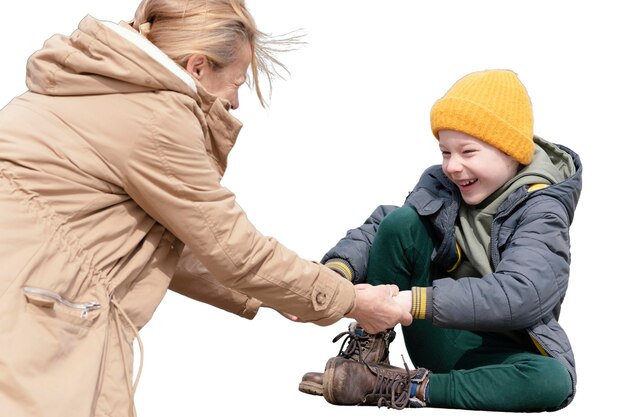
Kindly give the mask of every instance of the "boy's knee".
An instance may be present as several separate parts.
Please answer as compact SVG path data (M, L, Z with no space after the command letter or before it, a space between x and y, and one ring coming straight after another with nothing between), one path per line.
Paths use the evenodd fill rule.
M562 405L572 393L573 389L573 384L571 376L565 366L556 360L554 359L551 372L553 377L551 379L553 402L553 408L556 409L561 407Z
M539 386L537 392L541 393L538 398L541 398L542 405L539 407L544 410L555 410L561 408L564 403L571 394L573 389L571 376L565 366L557 360L553 358L545 358L550 360L546 361L536 382Z
M395 236L404 234L413 235L422 231L426 231L425 227L418 213L413 209L409 207L401 207L388 214L382 221L377 232L377 236L381 235L385 237Z

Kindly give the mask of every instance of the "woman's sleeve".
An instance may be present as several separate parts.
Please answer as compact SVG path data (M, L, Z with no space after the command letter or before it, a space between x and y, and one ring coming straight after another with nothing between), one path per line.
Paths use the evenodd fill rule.
M163 106L147 120L143 136L136 139L123 170L126 191L140 207L184 242L215 280L227 287L256 299L280 311L298 316L302 320L324 325L334 323L354 308L355 293L352 285L331 270L317 263L303 259L271 237L267 237L257 231L237 202L233 193L221 185L221 168L208 150L213 142L206 141L200 125L189 108L169 102L169 107Z
M226 287L221 283L213 278L207 269L193 254L189 249L185 248L178 263L176 272L170 284L169 289L188 297L204 303L209 304L247 319L253 319L256 315L262 303L258 300Z

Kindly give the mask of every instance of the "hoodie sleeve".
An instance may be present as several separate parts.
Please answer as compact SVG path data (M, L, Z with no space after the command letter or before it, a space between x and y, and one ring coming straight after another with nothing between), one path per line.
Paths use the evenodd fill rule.
M496 265L495 272L481 278L439 279L434 281L432 289L432 321L438 326L487 331L504 331L526 328L544 319L558 314L558 307L564 298L568 283L570 254L569 249L569 225L568 216L563 206L553 198L539 198L529 200L514 227L503 226L500 231L499 242L500 261Z
M126 191L140 207L184 242L212 276L224 286L258 300L282 312L298 316L301 320L326 325L334 323L354 308L355 292L353 286L330 269L311 261L304 260L274 239L263 235L255 228L237 202L233 193L221 185L221 170L216 159L207 151L205 137L192 104L176 100L175 94L170 94L159 103L154 103L155 109L143 123L145 127L130 148L122 169Z

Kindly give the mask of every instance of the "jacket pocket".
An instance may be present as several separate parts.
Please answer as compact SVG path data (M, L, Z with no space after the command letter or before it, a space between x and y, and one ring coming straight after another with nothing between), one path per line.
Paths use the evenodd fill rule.
M109 308L107 296L101 288L94 287L74 299L60 292L33 286L23 286L11 290L0 304L3 330L0 334L0 366L3 386L8 394L0 397L0 414L17 417L43 415L52 417L71 416L91 416L100 391L102 370L107 344L107 320Z
M39 288L24 286L22 290L28 304L35 307L40 313L51 318L61 319L61 320L81 326L90 326L96 319L100 313L102 305L95 299L87 301L72 301L67 299L56 292Z

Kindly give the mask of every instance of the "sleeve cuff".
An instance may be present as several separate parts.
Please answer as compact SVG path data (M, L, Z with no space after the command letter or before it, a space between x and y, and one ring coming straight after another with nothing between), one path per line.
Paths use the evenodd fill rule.
M354 276L354 271L347 261L339 258L333 258L326 261L324 265L329 268L336 272L348 280L348 281L353 282Z
M261 301L254 298L250 298L246 301L244 309L239 315L246 319L251 320L255 317L258 312L259 308L261 307L262 303Z
M432 320L432 287L412 287L412 303L411 314L414 319L425 320Z

